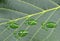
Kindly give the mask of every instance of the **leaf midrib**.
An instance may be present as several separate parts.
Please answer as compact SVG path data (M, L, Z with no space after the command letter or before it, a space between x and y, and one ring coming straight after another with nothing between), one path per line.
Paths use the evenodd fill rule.
M25 16L21 18L18 18L13 20L7 21L9 22L0 23L0 25L2 25L12 21L17 21L21 19L23 19L27 17L31 17L39 14L45 13L50 11L55 10L60 8L60 6L56 7L51 9L45 10L44 11L33 14Z

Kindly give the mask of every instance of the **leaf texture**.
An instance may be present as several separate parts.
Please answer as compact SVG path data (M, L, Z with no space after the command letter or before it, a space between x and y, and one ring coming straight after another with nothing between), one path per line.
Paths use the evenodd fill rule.
M6 1L2 0L4 1L0 2L0 41L60 41L60 6L58 5L60 5L59 1L60 2L59 0L4 0ZM55 22L56 22L56 26L57 24L56 28L51 28L47 30L49 31L47 31L44 29L42 29L42 24L41 26L42 22L46 23L50 21ZM13 32L19 33L17 32L21 30L27 30L29 32L25 37L21 37L18 39L15 37L13 33L15 33ZM25 25L26 19L27 18L29 17L34 18L37 22L37 24L33 26L27 25ZM10 29L12 28L8 29L7 27L7 23L12 21L15 21L19 26L19 28L15 29Z

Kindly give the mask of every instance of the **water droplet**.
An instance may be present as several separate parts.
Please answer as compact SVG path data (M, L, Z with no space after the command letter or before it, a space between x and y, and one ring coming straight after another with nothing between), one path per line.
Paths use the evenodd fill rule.
M46 25L46 27L51 28L55 28L56 27L56 23L54 22L47 22Z
M47 32L48 28L55 28L56 27L56 23L54 22L48 22L46 23L42 23L41 26L42 24L42 29L45 29Z
M10 28L16 29L17 27L18 29L18 25L16 24L10 24Z
M43 29L48 28L55 28L56 27L56 23L54 22L48 22L46 23L42 23L42 27Z
M19 31L18 35L21 37L23 37L27 35L28 33L28 31L26 30L22 30L20 31Z
M32 18L28 18L25 23L25 24L30 25L36 25L37 23L37 21L36 20Z
M15 29L19 27L19 25L14 22L9 22L8 25L10 28Z

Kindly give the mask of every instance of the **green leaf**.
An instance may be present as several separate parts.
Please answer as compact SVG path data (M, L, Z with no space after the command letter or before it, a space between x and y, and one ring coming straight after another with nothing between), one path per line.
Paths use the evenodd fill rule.
M3 0L3 2L0 1L1 2L0 5L0 41L60 41L60 8L59 3L60 5L59 0ZM47 28L45 25L44 24L46 24L49 22L55 22L56 24L55 23L56 27L54 28L55 27L52 28ZM12 27L14 28L17 27L16 29L9 29L6 27L10 24L7 24L11 22L13 22L11 26ZM29 19L29 22L28 24L32 24L31 25L26 25L25 22L26 24L28 20L27 19ZM23 31L23 30L26 31L28 31L26 32L21 32L23 33L20 32L20 34L19 31ZM20 37L19 35L22 34L24 37ZM49 23L48 27L50 26L52 27L52 23L51 25ZM28 18L33 18L33 20L31 20ZM42 26L43 27L45 28L43 30ZM36 23L35 25L32 25L33 24ZM44 23L43 26L42 24L42 23ZM27 32L29 33L27 35ZM18 32L19 34L18 36Z

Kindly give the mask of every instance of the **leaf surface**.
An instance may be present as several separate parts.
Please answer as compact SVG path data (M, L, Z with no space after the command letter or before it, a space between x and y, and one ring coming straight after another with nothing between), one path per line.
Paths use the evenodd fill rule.
M60 11L59 0L7 0L0 2L0 41L60 41ZM47 31L44 29L42 29L42 25L41 25L44 21L44 23L51 22L49 21L57 23L56 24L56 28L48 28L48 31ZM28 32L28 34L24 37L20 37L18 40L13 33L16 32L17 33L21 30L27 30ZM9 30L7 27L7 23L11 21L15 21L19 26L19 28L15 29L10 28ZM29 17L35 19L37 22L37 24L33 26L34 25L25 25L26 19L27 18Z

